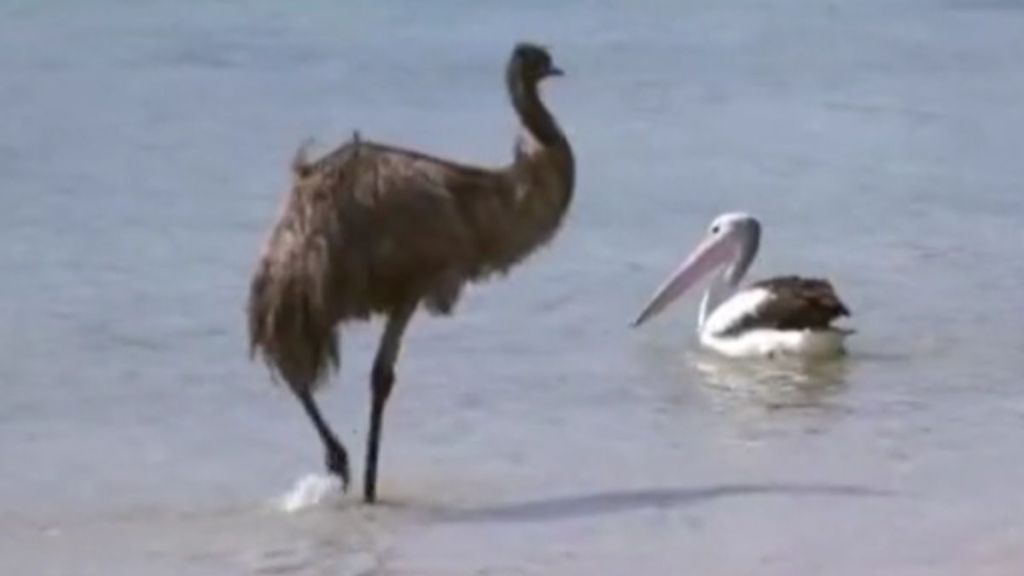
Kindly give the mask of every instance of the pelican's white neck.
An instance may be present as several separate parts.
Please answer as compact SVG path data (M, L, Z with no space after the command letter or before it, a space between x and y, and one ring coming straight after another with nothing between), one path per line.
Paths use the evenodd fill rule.
M727 269L723 269L715 273L704 293L701 301L698 316L697 326L698 332L702 331L708 318L735 290L735 286L731 285L727 280Z
M758 249L760 236L760 224L754 217L741 213L731 213L720 216L713 221L705 238L656 292L633 324L638 325L661 311L673 301L710 274L714 276L705 293L700 308L697 328L702 328L715 311L735 290L751 265Z

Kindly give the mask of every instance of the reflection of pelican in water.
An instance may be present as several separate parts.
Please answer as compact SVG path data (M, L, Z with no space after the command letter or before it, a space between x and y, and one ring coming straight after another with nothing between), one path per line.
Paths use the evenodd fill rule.
M829 357L842 353L844 340L852 331L832 326L834 319L850 314L827 280L803 278L794 276L774 277L738 290L739 284L754 260L759 246L761 226L756 218L741 212L720 215L712 222L706 238L677 270L659 289L634 323L638 325L660 312L704 277L717 271L702 299L698 321L698 332L703 346L729 357L773 357L778 356Z
M797 407L807 407L821 404L845 384L848 368L844 357L830 359L778 358L771 360L754 360L742 362L703 352L698 352L687 356L687 362L702 375L704 383L711 389L730 397L754 402L770 408Z

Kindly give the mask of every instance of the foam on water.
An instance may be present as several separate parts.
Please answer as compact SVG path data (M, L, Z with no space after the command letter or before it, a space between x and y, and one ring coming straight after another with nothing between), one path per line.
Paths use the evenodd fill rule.
M340 480L332 475L320 473L310 473L298 479L289 491L278 498L275 502L276 507L283 512L290 513L298 512L321 505L332 505L339 502L343 494L342 486Z

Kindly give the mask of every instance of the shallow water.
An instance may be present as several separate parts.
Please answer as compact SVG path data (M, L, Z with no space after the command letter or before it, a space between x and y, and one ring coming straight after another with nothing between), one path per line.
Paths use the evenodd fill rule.
M1024 389L1022 200L1024 125L1024 8L1011 1L795 1L691 2L523 2L500 8L453 0L432 8L416 3L233 3L21 2L0 9L0 574L620 574L686 570L702 574L1019 574L1024 556ZM279 500L321 463L319 447L297 404L247 357L242 309L251 267L288 183L287 164L299 142L313 135L325 150L358 127L365 135L482 163L501 163L509 156L513 129L499 75L511 43L525 37L547 42L568 75L545 91L575 145L581 171L573 210L557 242L504 280L469 291L453 321L418 317L409 336L385 434L380 508L315 492L299 512L283 512ZM719 211L756 212L766 229L754 275L806 272L831 277L855 313L849 358L800 369L723 362L694 349L695 297L641 331L626 328L644 300ZM346 331L344 371L324 397L325 409L359 463L366 418L366 378L377 326Z

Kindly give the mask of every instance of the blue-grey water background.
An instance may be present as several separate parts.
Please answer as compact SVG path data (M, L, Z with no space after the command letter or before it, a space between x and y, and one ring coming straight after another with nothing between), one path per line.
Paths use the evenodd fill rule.
M1024 160L1024 3L1013 0L522 2L171 2L6 0L0 7L0 573L37 575L430 574L758 574L1011 575L1024 568ZM320 447L297 405L247 354L243 312L248 276L288 186L290 156L307 136L326 150L358 129L367 136L488 165L508 161L515 129L500 75L510 48L519 38L546 42L568 76L545 86L546 96L576 148L580 173L575 203L558 240L505 279L469 291L453 319L417 318L409 335L385 432L381 508L367 509L353 493L339 502L286 515L272 501L321 465ZM761 216L766 232L754 275L799 271L831 277L853 310L856 333L846 360L798 371L723 363L695 351L695 296L639 332L627 323L717 212L742 208ZM345 332L344 367L322 402L361 470L369 365L378 325Z

